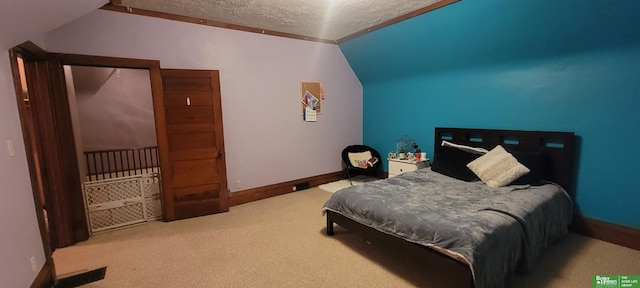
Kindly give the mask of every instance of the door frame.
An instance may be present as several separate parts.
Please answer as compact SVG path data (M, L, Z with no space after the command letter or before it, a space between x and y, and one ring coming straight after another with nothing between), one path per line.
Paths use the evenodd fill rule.
M31 42L26 42L11 49L10 56L12 67L18 107L26 150L35 207L39 222L46 224L40 226L41 237L46 244L45 250L52 252L55 248L68 246L87 239L89 235L84 210L76 211L75 207L84 203L79 175L75 143L73 139L73 131L70 126L71 120L70 110L62 66L45 51ZM27 86L29 93L30 110L27 114L22 95L17 60L18 54L23 59ZM47 213L45 218L43 207ZM40 175L41 183L37 180ZM39 186L42 183L42 192Z
M160 157L160 171L164 170L166 160L163 161L163 151L168 151L168 140L159 132L157 123L161 120L164 124L164 114L157 108L159 102L161 106L163 95L160 62L157 60L137 59L87 55L59 53L49 53L50 57L61 63L61 65L101 67L133 69L143 69L149 71L151 91L153 104L154 116L154 120L156 124L156 134L158 150ZM161 191L165 189L165 181L161 181L162 189ZM163 208L163 220L166 220L164 213Z
M56 276L52 255L53 250L51 242L56 240L51 238L57 233L54 225L47 225L48 219L45 219L44 210L46 199L50 193L49 186L45 180L43 174L39 182L37 174L42 172L40 168L43 164L43 158L44 148L40 144L38 132L34 124L34 120L32 116L33 109L30 107L31 112L27 112L22 90L21 77L18 66L17 58L22 57L25 71L25 78L30 77L26 74L31 62L47 60L47 53L31 42L26 42L9 50L10 63L13 79L17 102L18 113L19 115L25 148L28 168L29 172L35 210L45 257L45 262L42 269L36 276L34 283L52 284ZM28 92L33 89L33 80L28 81L26 79ZM33 152L35 149L37 153Z
M57 88L58 98L68 104L68 95L64 86L64 75L62 71L62 65L87 66L144 69L149 70L152 96L154 104L154 117L164 119L164 115L158 115L156 103L163 98L160 70L160 62L156 60L150 60L110 57L57 53L49 53L42 49L30 41L10 49L10 60L17 100L21 100L22 95L20 77L18 72L17 55L21 55L27 66L27 61L49 61L60 65L59 75L50 75L57 71L54 67L49 67L45 78L37 79ZM62 247L74 244L79 241L87 239L88 235L77 235L61 246L51 242L49 230L56 234L55 229L48 230L42 206L44 207L39 194L36 166L34 162L33 148L30 135L27 130L26 116L23 103L18 103L18 107L26 150L35 208L45 256L45 263L43 268L34 280L34 285L50 286L56 279L55 267L52 256L56 246ZM73 225L84 227L88 234L88 225L86 219L79 221L70 218L70 210L78 207L69 207L71 203L82 203L82 214L85 216L82 193L78 195L62 189L62 198L50 196L54 192L48 191L48 186L44 183L45 202L50 206L59 208L59 212L64 216L51 221L64 221L58 224L73 227ZM76 147L72 145L65 149L73 148L75 171L64 171L70 175L79 179L76 152ZM38 153L40 157L46 154L57 152L46 146ZM71 135L58 140L65 143L74 144L73 133ZM168 149L168 143L158 138L158 149ZM76 189L82 189L79 182ZM70 201L62 204L62 199ZM71 126L69 117L67 125ZM56 224L50 222L49 226ZM28 86L30 90L34 87Z

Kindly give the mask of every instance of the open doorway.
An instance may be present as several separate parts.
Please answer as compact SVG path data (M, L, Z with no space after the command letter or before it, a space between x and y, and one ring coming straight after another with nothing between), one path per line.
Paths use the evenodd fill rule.
M62 64L73 65L120 67L146 70L150 74L144 83L150 83L153 100L162 97L159 61L100 57L49 53L29 41L9 50L19 114L22 128L36 214L46 260L34 283L40 283L39 287L51 286L56 278L56 273L52 255L55 249L72 245L89 237L88 225L84 205L79 165L78 151L74 137L72 115L65 82L64 70Z
M56 248L70 245L88 238L85 213L69 208L82 206L82 198L74 143L66 140L73 138L73 132L69 124L69 108L64 87L57 85L62 77L62 70L57 68L56 62L49 59L47 54L34 44L28 42L9 50L16 90L18 109L20 117L32 186L36 213L48 262L50 258L50 252Z
M112 67L78 66L64 65L64 71L78 158L79 176L82 182L83 194L89 232L93 234L162 219L160 171L149 70Z
M142 70L147 73L146 79L141 82L151 86L152 94L148 101L162 96L159 65L156 61L48 53L29 41L11 49L10 53L19 113L22 125L25 146L33 190L34 202L48 264L53 264L50 256L54 249L72 245L89 237L89 230L81 179L86 175L86 165L80 170L80 163L84 163L82 148L77 145L72 124L78 113L72 113L70 107L76 104L71 102L67 92L71 90L67 88L63 65L106 67L118 67ZM153 160L155 164L143 166L158 166L159 158L151 156L152 151L142 155ZM140 163L131 165L133 170L140 169ZM94 113L101 113L105 109L99 109Z
M70 104L63 65L80 66L108 67L114 71L114 67L147 70L151 89L160 163L165 179L162 183L162 219L168 221L228 211L228 202L221 104L219 71L197 70L160 69L159 61L82 55L49 53L29 41L9 50L19 111L33 190L34 202L46 258L45 265L35 282L48 286L55 280L56 274L52 254L54 249L72 245L89 237L88 226L82 190L80 162L73 127L72 113ZM24 95L17 61L24 62L24 72L32 118L27 120ZM101 168L108 175L101 178L111 177L109 169ZM89 171L90 164L83 168ZM135 166L133 170L143 169Z

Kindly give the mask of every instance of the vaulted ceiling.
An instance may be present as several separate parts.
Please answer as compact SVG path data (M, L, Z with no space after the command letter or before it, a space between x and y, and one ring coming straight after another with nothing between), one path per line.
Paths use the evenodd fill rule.
M0 47L9 48L28 40L37 41L42 34L61 26L101 7L104 9L164 18L244 31L307 40L331 43L339 43L361 35L450 4L460 0L110 0L1 0L0 5Z
M337 43L427 12L458 0L116 0L111 0L112 5L131 13L137 13L168 18L185 19L176 16L192 18L191 22L266 34L333 43Z

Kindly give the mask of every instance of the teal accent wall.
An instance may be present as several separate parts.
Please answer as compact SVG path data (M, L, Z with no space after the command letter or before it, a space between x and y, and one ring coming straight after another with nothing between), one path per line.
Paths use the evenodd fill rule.
M455 127L534 130L571 131L577 133L578 141L575 196L574 200L577 211L588 217L640 229L640 189L637 183L640 178L640 77L640 1L569 0L565 1L541 0L465 0L353 39L339 45L363 86L364 96L363 142L385 154L395 149L395 140L405 135L415 138L422 149L432 156L434 127Z

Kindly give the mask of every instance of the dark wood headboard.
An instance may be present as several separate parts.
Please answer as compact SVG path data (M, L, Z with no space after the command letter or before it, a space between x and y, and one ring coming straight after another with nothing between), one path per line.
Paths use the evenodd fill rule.
M510 130L477 129L455 128L446 128L436 127L434 141L434 158L436 158L441 147L442 140L446 140L454 143L477 147L481 147L490 150L499 145L515 151L540 152L544 152L548 159L544 175L545 179L556 183L560 185L573 195L572 187L574 167L575 141L575 134L571 132L532 131Z

